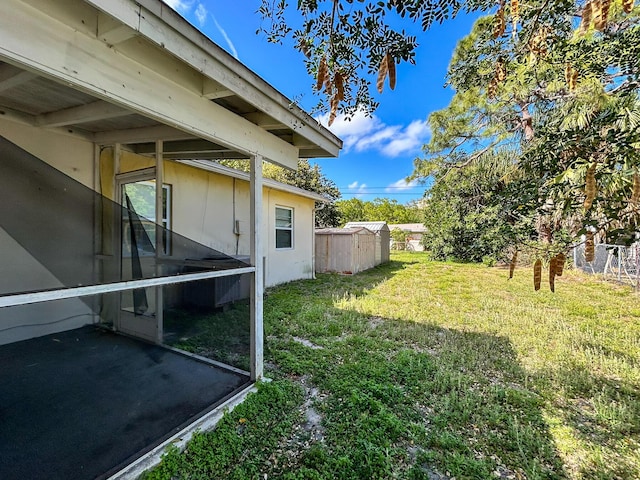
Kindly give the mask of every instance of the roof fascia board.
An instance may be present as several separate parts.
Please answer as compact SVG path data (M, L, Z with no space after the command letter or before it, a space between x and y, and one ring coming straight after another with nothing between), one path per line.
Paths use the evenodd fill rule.
M177 162L210 172L216 173L238 179L249 182L249 174L240 170L235 169L211 162L199 160L178 160ZM266 187L312 199L319 202L330 203L329 199L319 194L290 185L275 181L264 177L263 184Z
M191 25L170 7L159 0L139 0L135 2L128 0L84 0L97 8L127 25L189 65L222 85L226 88L321 148L330 156L337 156L342 145L341 140L273 87Z
M299 155L298 149L237 115L163 76L120 53L95 37L85 35L70 25L61 22L33 7L18 0L2 0L6 14L0 16L0 56L15 64L103 99L165 124L170 125L194 135L229 147L250 155L261 155L273 162L289 168L296 168ZM117 4L122 4L124 0L118 0ZM50 8L58 5L55 1Z

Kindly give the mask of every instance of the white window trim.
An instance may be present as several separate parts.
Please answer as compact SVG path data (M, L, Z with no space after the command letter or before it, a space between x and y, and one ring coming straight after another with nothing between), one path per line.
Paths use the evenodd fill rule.
M274 211L275 215L274 220L274 242L276 250L293 250L295 246L294 239L294 229L295 223L294 208L280 205L276 205ZM289 210L291 213L291 227L277 227L277 209ZM277 247L277 234L278 230L285 230L291 232L291 247Z

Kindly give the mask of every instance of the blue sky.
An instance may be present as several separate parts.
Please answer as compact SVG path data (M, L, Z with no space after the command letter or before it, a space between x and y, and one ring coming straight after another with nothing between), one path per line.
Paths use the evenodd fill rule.
M358 197L364 200L371 200L377 197L393 198L402 203L421 198L425 190L424 186L406 184L404 180L412 171L413 159L420 155L422 145L429 141L429 131L426 121L430 113L447 106L453 91L443 88L447 66L457 41L469 32L476 16L461 15L457 19L433 26L428 32L421 32L419 25L407 21L402 26L411 34L416 34L420 45L416 53L416 65L402 64L397 67L397 88L392 92L386 85L382 96L376 93L380 106L372 118L359 114L350 121L338 117L330 129L344 141L344 147L338 159L320 159L316 161L326 176L334 181L341 190L344 198ZM313 79L306 73L302 55L293 49L292 43L277 45L268 43L264 35L256 35L261 19L256 12L260 4L259 0L224 1L220 0L164 0L210 38L287 96L308 111L316 105L319 98L312 90ZM319 120L327 125L325 116Z

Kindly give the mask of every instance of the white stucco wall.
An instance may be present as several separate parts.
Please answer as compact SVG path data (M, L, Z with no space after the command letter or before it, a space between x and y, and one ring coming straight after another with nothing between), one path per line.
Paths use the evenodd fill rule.
M172 161L164 161L164 183L171 185L172 195L171 229L184 236L229 255L250 255L250 191L249 182ZM266 260L265 285L270 286L294 280L313 278L313 241L314 229L313 218L314 200L265 186L263 190L263 243ZM294 243L292 249L275 249L275 210L276 206L294 208ZM121 165L123 173L153 166L153 160L129 153L123 153ZM237 221L240 230L234 229Z
M26 151L50 164L59 170L87 186L93 188L93 144L68 135L63 135L46 130L12 122L0 117L0 135L6 138Z
M170 161L165 161L165 183L172 185L172 229L182 235L227 254L248 256L250 235L249 182ZM313 278L313 199L265 187L263 192L264 252L266 258L265 282L267 286L303 278ZM113 175L112 152L105 150L101 156L101 185L94 187L94 144L76 138L8 121L0 117L0 135L85 185L113 198ZM7 343L74 328L94 321L91 310L83 301L74 299L65 301L43 303L30 306L0 309L0 344ZM0 287L10 285L14 291L28 290L34 275L53 289L64 285L5 231L0 229L0 261L6 274L0 275ZM275 249L275 206L291 207L294 212L294 230L293 249ZM124 152L121 164L123 172L154 166L152 159Z
M65 136L58 135L47 131L10 122L0 118L0 135L84 184L91 187L93 180L93 144ZM64 300L14 307L0 308L0 344L4 344L76 328L93 322L93 313L89 307L79 299ZM64 285L36 259L7 233L0 224L0 263L2 267L0 277L0 292L22 292L32 290L35 283L42 288L58 288Z
M313 258L314 254L313 239L314 234L313 213L315 202L311 199L273 189L267 189L264 193L264 204L263 217L265 225L265 249L267 258L266 263L266 285L270 286L298 279L312 279L314 274ZM275 210L277 206L292 208L294 220L293 241L293 249L276 249L275 242Z

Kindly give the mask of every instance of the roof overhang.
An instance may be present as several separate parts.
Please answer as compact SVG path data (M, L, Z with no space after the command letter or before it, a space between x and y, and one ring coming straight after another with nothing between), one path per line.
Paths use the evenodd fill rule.
M184 159L248 158L257 155L288 168L296 168L298 158L336 157L343 142L234 58L212 42L160 0L72 0L61 2L45 0L3 0L3 14L0 18L0 114L20 122L81 137L102 145L121 143L142 154L155 154L155 142L162 139L165 158Z
M249 174L243 171L224 166L218 163L214 162L199 160L181 160L180 163L211 172L227 176L249 182L250 178ZM326 203L331 203L331 199L314 192L309 191L298 187L282 183L268 178L263 178L263 187L293 194L319 202Z

